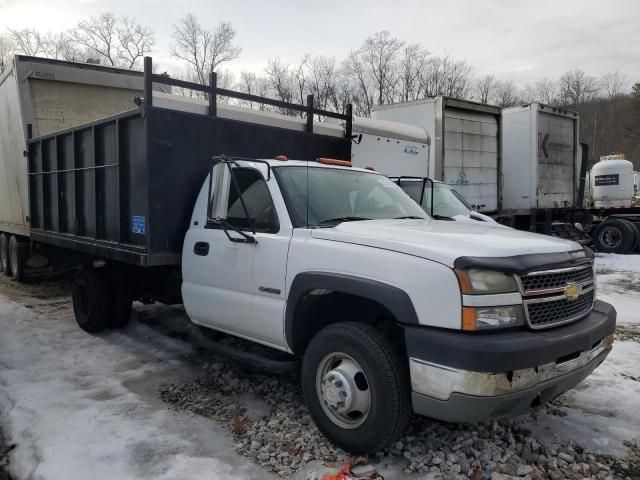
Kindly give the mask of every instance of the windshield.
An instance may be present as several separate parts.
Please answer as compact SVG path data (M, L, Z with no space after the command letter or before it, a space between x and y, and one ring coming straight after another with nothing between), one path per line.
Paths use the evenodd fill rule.
M293 166L273 168L284 192L295 226L330 227L345 221L389 219L402 218L428 218L424 211L392 181L382 175L354 170L314 167Z
M434 198L433 209L434 216L451 217L458 215L463 215L468 216L471 210L462 196L455 190L444 184L438 183L433 183L433 194ZM400 183L401 188L413 199L419 203L423 181L401 180ZM422 205L425 211L430 212L431 206L431 183L427 182L425 188L424 197Z

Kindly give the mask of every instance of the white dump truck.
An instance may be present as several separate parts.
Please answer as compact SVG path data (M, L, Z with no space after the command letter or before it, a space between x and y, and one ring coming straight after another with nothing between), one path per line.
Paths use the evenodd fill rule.
M27 262L35 255L45 256L77 270L72 291L74 313L79 327L90 333L126 327L134 301L182 303L194 324L263 345L274 357L224 345L226 353L237 359L279 371L297 364L305 401L317 426L333 443L352 453L369 453L385 448L402 434L412 412L447 421L478 421L515 414L550 400L583 381L611 351L617 313L612 306L597 299L593 260L588 250L571 241L473 222L456 222L433 219L395 183L381 173L353 167L350 161L352 140L351 115L316 110L310 97L304 106L217 88L214 75L206 86L154 75L150 58L145 59L143 92L129 110L84 124L34 137L26 143L29 231ZM218 105L218 95L303 113L305 119ZM153 91L153 84L176 86L206 93L207 101L189 100ZM326 127L312 121L319 115L339 118L346 127ZM2 156L2 162L25 161L22 152Z

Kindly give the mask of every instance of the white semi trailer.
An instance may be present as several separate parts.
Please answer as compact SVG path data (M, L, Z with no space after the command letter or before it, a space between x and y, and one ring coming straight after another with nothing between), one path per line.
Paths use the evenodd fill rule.
M49 264L43 262L44 257L39 257L26 264L30 227L27 164L26 155L28 138L52 133L131 109L133 96L141 94L143 87L142 72L85 64L71 63L26 56L16 55L13 60L0 74L0 267L4 273L20 280L27 274L49 271ZM51 167L56 168L57 159L53 157Z
M500 145L499 141L500 113L499 107L439 96L421 100L374 107L372 115L374 119L384 120L409 124L424 128L432 137L429 160L426 173L420 174L443 182L457 190L474 208L481 212L497 212L500 208L500 200L498 194L498 185L500 166Z

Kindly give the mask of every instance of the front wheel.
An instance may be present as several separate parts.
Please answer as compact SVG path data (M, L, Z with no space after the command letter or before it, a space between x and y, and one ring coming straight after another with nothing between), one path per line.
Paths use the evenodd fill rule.
M399 437L406 427L410 414L410 388L406 365L402 358L380 331L373 326L352 322L329 325L313 338L304 355L301 382L305 401L318 428L338 447L355 454L366 454L381 450Z

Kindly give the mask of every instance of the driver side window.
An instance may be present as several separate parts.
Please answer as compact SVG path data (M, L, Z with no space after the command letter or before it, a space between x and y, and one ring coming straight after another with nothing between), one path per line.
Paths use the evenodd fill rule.
M256 231L268 233L278 233L279 225L274 205L266 183L260 172L251 168L234 168L233 173L240 191L240 195L232 179L229 183L226 221L235 227L244 230L251 230L252 224ZM247 217L242 201L243 200L250 217Z

